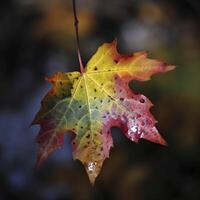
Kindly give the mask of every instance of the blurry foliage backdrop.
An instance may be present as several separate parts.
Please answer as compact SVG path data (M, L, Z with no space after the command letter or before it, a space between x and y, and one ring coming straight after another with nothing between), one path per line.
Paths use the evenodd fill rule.
M44 76L48 76L58 71L71 71L78 70L72 8L70 0L2 0L0 4L0 138L0 200L14 199L18 200L83 200L92 199L99 200L103 199L130 200L200 200L200 194L200 103L200 43L199 39L200 31L200 1L194 0L77 0L78 12L80 24L81 49L85 63L96 50L99 45L105 42L111 42L116 36L119 46L119 51L125 53L142 50L149 51L151 57L163 60L177 66L176 70L168 73L154 76L151 81L142 83L134 82L130 86L149 97L153 102L155 106L152 111L158 121L157 127L169 144L167 148L142 140L139 145L133 143L124 137L118 129L113 128L114 147L111 151L110 158L105 163L94 188L90 185L86 174L80 162L72 160L70 138L67 134L64 147L53 154L44 164L40 170L35 170L36 150L35 138L39 129L37 126L30 128L29 126L40 105L40 101L50 87L44 80Z

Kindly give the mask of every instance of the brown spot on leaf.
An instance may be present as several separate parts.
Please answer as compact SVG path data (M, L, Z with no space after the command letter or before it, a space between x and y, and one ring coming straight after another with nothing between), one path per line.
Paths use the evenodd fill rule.
M90 138L90 134L89 133L86 137L86 138Z
M145 101L142 97L140 100L141 103L145 103Z

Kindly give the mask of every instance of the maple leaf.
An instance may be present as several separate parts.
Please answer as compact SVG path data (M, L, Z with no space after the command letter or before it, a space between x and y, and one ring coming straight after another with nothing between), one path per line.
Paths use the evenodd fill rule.
M144 96L133 91L129 86L130 80L147 81L154 73L165 72L174 69L174 66L167 65L163 62L147 58L146 52L139 52L128 56L120 55L116 49L117 41L110 43L106 43L101 46L89 61L85 69L84 73L76 72L62 73L60 72L47 79L53 84L52 88L43 99L41 107L32 124L40 124L41 128L37 140L39 146L37 162L39 166L48 156L52 152L63 144L65 132L72 132L76 134L72 141L73 153L73 158L78 159L83 163L88 174L91 183L94 183L101 169L103 162L109 155L110 148L114 145L111 133L111 127L115 126L120 127L126 137L135 142L142 138L157 143L165 145L165 142L158 132L155 126L156 121L149 110L152 105L149 99Z

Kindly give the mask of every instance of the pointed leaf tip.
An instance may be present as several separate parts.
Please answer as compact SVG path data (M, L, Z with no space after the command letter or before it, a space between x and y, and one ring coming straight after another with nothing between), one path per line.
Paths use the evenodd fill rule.
M94 185L96 179L99 173L99 169L97 169L97 163L95 162L88 162L85 166L85 168L86 170L91 184Z
M117 38L113 38L115 39L110 43L114 46L117 46L117 42L118 42Z
M166 69L166 72L169 71L173 70L177 67L174 65L168 65Z

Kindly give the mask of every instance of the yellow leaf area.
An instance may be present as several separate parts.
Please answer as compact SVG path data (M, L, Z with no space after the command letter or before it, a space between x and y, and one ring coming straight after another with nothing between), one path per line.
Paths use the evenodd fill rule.
M156 143L165 144L165 142L159 134L155 126L155 120L149 110L152 105L150 101L143 95L137 93L130 89L128 84L132 80L147 81L154 73L165 72L174 69L174 66L170 66L160 61L147 58L147 54L143 52L135 53L131 55L127 56L120 55L116 49L116 40L111 43L106 43L101 46L89 61L83 73L76 72L68 73L58 73L48 79L54 86L45 97L42 102L42 106L33 123L42 125L37 140L39 144L38 159L38 165L49 156L48 155L63 144L65 131L72 132L76 135L72 141L74 159L79 159L84 165L89 177L91 183L93 184L101 169L103 162L109 155L110 148L113 146L113 142L110 128L114 126L120 127L126 137L133 141L138 142L139 138L143 138Z

